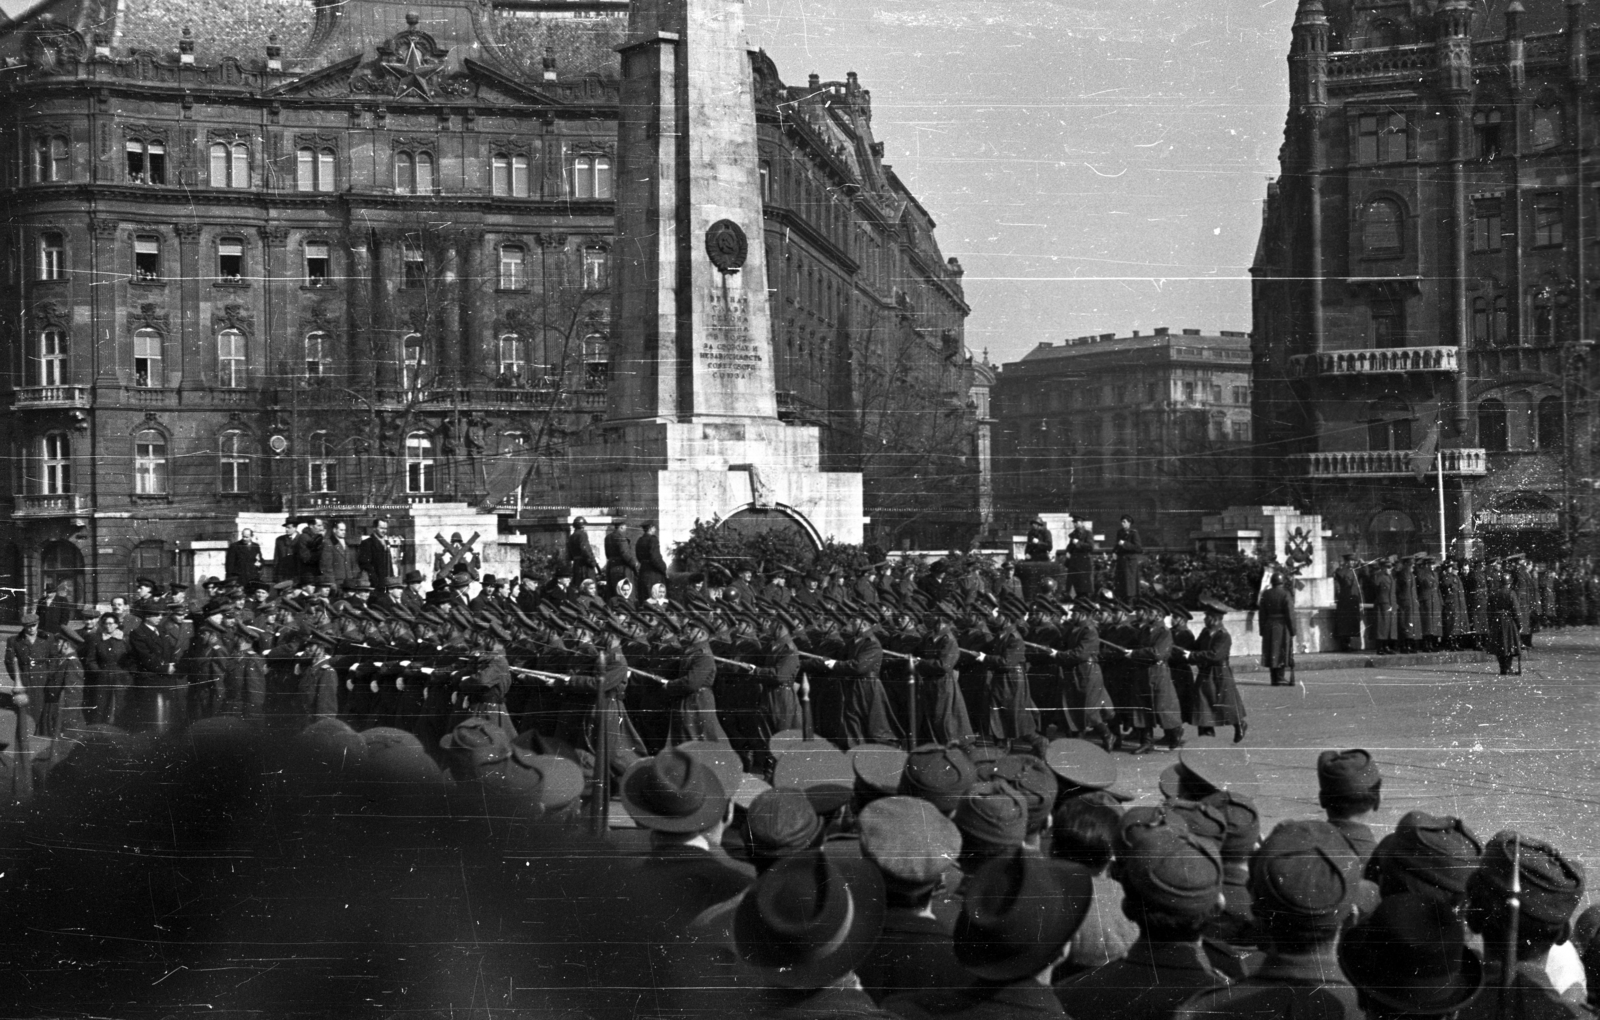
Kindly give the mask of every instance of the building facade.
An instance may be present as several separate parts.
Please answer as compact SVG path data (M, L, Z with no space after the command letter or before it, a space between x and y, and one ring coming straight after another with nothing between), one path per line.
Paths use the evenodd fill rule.
M1240 490L1250 484L1251 403L1250 340L1245 332L1182 330L1178 335L1162 327L1151 336L1103 334L1040 345L1020 360L1001 366L992 395L996 425L995 484L998 518L1011 530L1023 529L1036 513L1066 511L1094 521L1098 532L1113 534L1122 515L1131 516L1147 549L1188 550L1203 515L1240 501Z
M1253 276L1257 435L1269 502L1290 502L1324 515L1335 548L1367 555L1441 548L1527 551L1539 557L1593 541L1590 483L1595 361L1589 350L1600 292L1595 263L1597 177L1587 164L1598 143L1592 54L1600 40L1585 0L1399 3L1374 0L1301 0L1289 58L1291 102L1281 156L1282 176L1270 185Z
M561 503L570 440L603 412L612 365L608 347L618 45L626 36L626 4L541 2L232 0L198 5L169 0L48 0L0 30L3 170L5 322L1 325L9 479L0 488L0 573L33 592L66 580L84 602L126 591L132 576L180 577L194 543L234 538L242 523L289 511L365 521L421 503L459 501L494 509L506 529L530 506ZM915 399L960 406L971 431L959 266L940 259L927 215L885 165L870 132L870 96L853 80L790 88L763 55L752 57L762 120L769 264L784 314L774 326L775 359L791 413L829 423L833 458L858 461L875 351L891 333L909 347ZM401 562L425 564L433 536L417 536Z

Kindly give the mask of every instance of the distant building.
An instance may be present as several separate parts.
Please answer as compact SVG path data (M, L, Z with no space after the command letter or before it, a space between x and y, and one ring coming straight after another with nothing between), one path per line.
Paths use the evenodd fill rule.
M1068 511L1095 521L1096 530L1111 536L1121 515L1131 515L1147 548L1188 549L1201 517L1240 501L1239 493L1250 485L1251 399L1250 342L1245 332L1204 333L1190 328L1175 334L1161 327L1153 335L1118 337L1114 333L1041 344L1019 361L1003 365L992 390L996 421L995 486L999 518L1010 529L1022 528L1034 513Z
M1597 357L1587 351L1600 305L1595 256L1595 142L1596 5L1579 0L1454 0L1408 5L1385 0L1300 0L1289 54L1290 104L1281 153L1282 177L1269 185L1253 277L1259 475L1276 483L1261 498L1319 513L1333 532L1332 549L1368 555L1455 546L1548 555L1595 533L1589 495ZM1446 520L1440 535L1438 471L1442 466Z
M0 584L38 590L66 581L85 602L127 591L133 576L189 577L195 543L230 540L249 522L270 551L278 514L315 512L363 524L378 513L403 518L418 504L461 502L498 507L499 528L516 530L520 507L560 504L565 448L604 408L609 373L610 273L619 56L628 5L612 0L552 4L534 0L125 0L48 0L0 28L0 202L7 223L0 286L9 313L0 325L0 413L10 474L0 484ZM754 54L776 367L783 414L824 424L824 469L864 472L868 513L885 537L925 527L970 532L978 526L978 477L960 265L940 256L929 215L893 173L870 129L870 95L855 79L786 86L765 54ZM434 537L402 528L401 567L428 560ZM917 501L907 491L934 476L937 499ZM519 494L517 457L535 468Z

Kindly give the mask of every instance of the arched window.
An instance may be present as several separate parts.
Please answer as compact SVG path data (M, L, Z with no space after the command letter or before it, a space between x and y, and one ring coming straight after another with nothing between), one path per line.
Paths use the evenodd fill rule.
M417 333L409 333L402 338L402 366L403 370L402 387L409 390L420 385L423 372L426 367L422 337Z
M433 439L426 433L421 431L409 434L406 439L406 492L413 494L425 494L434 492L434 472L435 468Z
M219 379L219 385L223 387L236 388L245 386L247 381L246 346L244 334L240 330L228 329L219 333L217 340Z
M61 386L66 384L67 370L65 338L61 330L55 329L46 329L39 334L39 361L38 384L42 386Z
M50 231L40 235L39 250L39 266L38 279L45 281L62 280L65 275L65 251L64 236L59 232Z
M308 438L307 477L307 491L315 493L337 491L337 463L334 446L327 432L313 432Z
M129 561L130 570L134 577L145 578L154 582L158 588L167 584L170 578L171 564L163 541L155 539L138 542L132 550ZM130 582L129 591L134 586Z
M519 245L506 244L500 247L499 290L520 290L527 285L525 265L525 250Z
M58 495L72 492L70 438L65 432L51 432L40 438L40 458L39 493L43 495Z
M574 159L571 172L572 176L571 194L574 199L610 199L612 195L612 185L611 162L608 157L601 155L580 155Z
M1400 555L1409 552L1416 530L1415 523L1408 514L1397 510L1384 510L1374 515L1367 529L1371 549L1381 555Z
M1536 150L1551 149L1563 143L1563 110L1558 100L1548 99L1539 103L1534 109L1532 119L1531 134L1532 147Z
M134 384L140 387L161 387L166 384L162 365L162 336L157 330L145 328L136 331L133 338L134 370Z
M1547 396L1538 401L1536 415L1536 436L1538 448L1545 450L1557 450L1563 447L1565 442L1562 401L1557 397Z
M401 151L396 153L394 162L395 184L396 194L417 194L417 176L416 159L411 152Z
M305 352L306 374L309 379L319 379L328 374L331 357L331 336L325 331L314 331L307 334L305 340Z
M1505 452L1508 448L1507 412L1504 403L1497 399L1490 398L1480 402L1477 413L1479 446L1490 452Z
M593 390L606 388L609 378L609 362L610 354L608 337L605 333L595 332L587 335L583 342L583 351L585 375L585 388Z
M215 141L210 147L210 186L214 188L246 189L250 186L249 167L249 149L242 141L230 144Z
M166 436L157 430L149 429L136 433L134 439L135 475L135 493L142 495L160 495L168 492L168 451Z
M1403 253L1403 233L1404 215L1399 203L1391 199L1381 198L1370 201L1365 208L1362 227L1362 245L1365 256L1394 256Z
M415 193L421 195L431 195L434 190L434 160L430 152L420 151L415 154L415 178L416 184Z
M228 431L219 435L219 491L226 493L248 493L251 488L251 464L249 439L239 431Z
M1390 397L1370 403L1367 412L1368 436L1368 449L1372 451L1406 451L1413 449L1412 428L1415 414L1406 402L1396 397Z
M500 382L510 385L522 382L526 366L526 343L520 335L513 333L505 333L499 338L498 349L498 359Z

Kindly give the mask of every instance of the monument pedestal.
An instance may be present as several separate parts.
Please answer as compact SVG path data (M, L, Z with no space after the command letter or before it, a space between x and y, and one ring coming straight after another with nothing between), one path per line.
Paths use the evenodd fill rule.
M816 541L828 539L857 544L863 540L862 481L860 474L820 470L820 431L812 426L791 426L772 418L679 422L665 421L605 422L574 454L575 463L584 464L582 479L588 502L617 508L634 521L657 520L666 553L672 542L688 537L696 520L725 519L749 507L778 509L794 518Z

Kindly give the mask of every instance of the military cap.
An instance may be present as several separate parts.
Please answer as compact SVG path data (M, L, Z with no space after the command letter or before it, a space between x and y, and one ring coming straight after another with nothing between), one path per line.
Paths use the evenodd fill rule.
M858 787L873 796L888 796L897 792L908 755L898 747L879 744L863 744L853 748L848 752Z
M729 800L715 772L692 754L677 747L668 747L656 756L634 762L624 774L619 788L624 807L640 826L657 831L688 833L705 831L722 818Z
M864 807L857 818L862 856L874 863L889 878L908 886L927 886L954 867L961 849L962 839L959 828L929 802L908 796L892 796L879 799Z
M271 586L263 581L256 580L245 583L243 587L246 594L252 594L260 592L266 592L271 590Z
M964 890L963 907L951 936L956 958L964 969L987 981L1010 982L1036 974L1052 963L1081 925L1090 907L1093 891L1091 871L1081 865L1017 851L984 863L969 879Z
M1028 806L1024 797L1010 782L999 780L976 785L956 808L954 820L963 837L963 853L997 853L1023 844L1027 836Z
M57 636L77 646L81 646L85 643L86 639L81 629L81 623L75 622L69 622L61 625L57 631Z
M899 793L927 800L942 812L950 814L976 782L976 769L969 756L958 746L923 745L914 749L908 756L900 783Z
M1222 812L1212 805L1196 801L1179 799L1167 801L1160 809L1170 823L1183 827L1193 836L1214 848L1220 857L1221 848L1227 833L1227 821ZM1142 814L1130 812L1134 821L1125 821L1125 825L1145 824Z
M747 808L744 819L745 841L752 857L763 860L772 860L804 851L816 846L824 825L805 792L797 787L773 787L759 794Z
M1483 848L1479 840L1461 820L1453 817L1436 817L1421 811L1411 811L1402 817L1393 834L1384 838L1374 854L1382 869L1393 875L1413 879L1448 895L1457 896L1465 892L1468 878L1478 867ZM1412 891L1425 892L1411 883Z
M1550 844L1520 835L1510 829L1495 834L1484 849L1478 872L1499 891L1510 892L1513 856L1517 856L1519 865L1521 910L1526 915L1552 927L1569 920L1581 900L1584 889L1584 869L1579 861L1569 860Z
M470 575L464 572L453 573L448 583L450 588L460 589L469 587L472 582Z
M1224 869L1215 845L1197 835L1170 815L1154 816L1140 812L1131 820L1125 819L1119 829L1112 874L1130 895L1151 906L1175 913L1203 917L1217 910L1224 877Z
M818 747L788 752L778 757L773 779L773 786L792 786L804 790L818 814L827 815L849 803L854 793L855 776L849 756L831 746L826 748Z
M138 587L148 587L153 591L161 587L157 582L150 578L142 576L135 579L134 586L137 590Z
M883 881L877 869L859 858L835 857L811 850L781 860L760 877L739 902L732 923L737 955L767 983L785 988L820 989L851 973L873 948L881 931L885 905Z
M1337 921L1356 891L1358 861L1336 829L1322 821L1285 821L1274 827L1251 861L1250 886L1256 915L1268 918L1295 918L1300 924L1318 928Z
M1368 793L1377 787L1382 780L1377 766L1368 752L1360 748L1343 751L1323 751L1317 759L1317 771L1320 791L1324 796L1341 797L1357 796Z
M194 616L202 619L213 615L229 613L234 607L230 599L221 597L209 599Z
M1052 741L1046 749L1045 762L1066 785L1090 789L1107 789L1116 782L1118 771L1113 757L1101 747L1081 739L1063 738Z
M1059 789L1059 784L1055 774L1043 759L1031 754L1008 754L996 764L996 777L1008 780L1022 795L1028 808L1028 832L1036 832L1048 827Z
M1231 748L1204 747L1181 749L1179 762L1165 770L1157 781L1163 796L1199 800L1218 789L1231 789L1253 797L1259 787L1259 779L1244 751Z
M1484 987L1484 967L1477 953L1467 945L1465 929L1448 904L1424 896L1402 893L1383 899L1369 917L1341 937L1338 955L1343 973L1364 996L1378 1004L1386 1015L1421 1016L1453 1014L1473 1001Z

